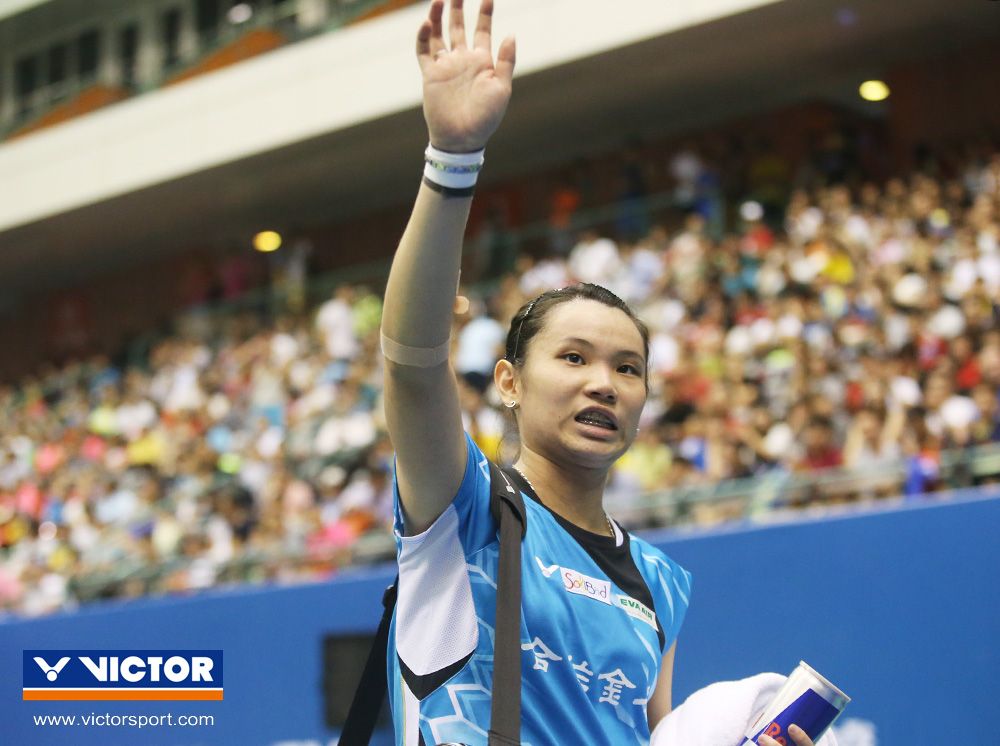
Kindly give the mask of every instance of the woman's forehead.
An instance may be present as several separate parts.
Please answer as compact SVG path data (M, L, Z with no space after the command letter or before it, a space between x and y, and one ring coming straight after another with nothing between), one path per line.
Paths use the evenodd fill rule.
M566 339L576 339L585 341L595 348L612 347L617 351L626 350L643 357L644 344L642 336L634 321L623 311L593 300L579 298L556 305L546 314L538 334L539 340L546 344L558 344Z

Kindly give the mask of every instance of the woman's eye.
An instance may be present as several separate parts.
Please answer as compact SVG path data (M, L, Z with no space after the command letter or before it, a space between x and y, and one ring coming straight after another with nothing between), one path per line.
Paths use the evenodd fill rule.
M626 374L631 375L639 376L640 374L638 367L632 364L623 364L619 369L619 371Z
M585 361L580 354L576 353L567 353L562 356L566 361L575 364L581 364Z

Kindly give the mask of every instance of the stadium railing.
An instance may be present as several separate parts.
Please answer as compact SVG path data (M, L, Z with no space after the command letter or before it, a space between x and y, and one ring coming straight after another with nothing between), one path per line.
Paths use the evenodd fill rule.
M911 465L910 459L889 460L860 469L834 468L805 473L776 470L752 478L721 481L645 493L625 502L612 502L607 509L617 520L636 529L670 528L682 533L725 525L736 527L791 521L802 517L817 518L877 507L888 508L917 497L946 499L949 490L1000 481L1000 443L942 451L937 466L938 472L928 492L903 496L900 491ZM349 567L388 561L395 558L395 542L388 530L382 529L367 532L348 547L334 549L266 552L252 551L213 567L215 581L210 587L277 580L281 582L314 581ZM199 559L176 558L162 564L126 563L117 565L114 571L89 573L77 576L71 584L75 598L82 603L128 595L159 595L158 585L171 575L191 568ZM720 508L708 521L700 508ZM180 593L194 593L207 588L184 588Z
M914 457L881 460L858 468L837 467L813 471L798 472L776 469L754 477L697 484L646 493L625 501L619 500L609 505L609 511L627 525L646 527L696 527L728 520L758 522L783 519L789 512L815 508L822 511L837 510L861 505L903 500L910 497L966 487L1000 480L1000 444L986 444L943 451L925 464L923 491L904 495L905 484L915 468ZM697 509L700 505L720 508L718 513L698 516Z

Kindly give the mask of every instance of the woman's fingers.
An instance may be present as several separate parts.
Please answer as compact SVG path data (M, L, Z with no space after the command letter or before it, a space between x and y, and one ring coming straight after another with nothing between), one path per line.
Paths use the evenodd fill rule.
M443 36L443 17L445 0L434 0L431 5L428 19L423 22L418 31L416 50L421 69L436 60L441 53L449 51ZM482 0L474 34L474 47L491 53L492 35L492 18L494 7L494 0ZM495 69L497 77L509 84L512 80L516 58L516 44L513 37L507 37L501 44L497 54ZM463 8L463 0L451 0L449 33L452 49L466 48Z
M462 49L466 48L466 37L463 4L463 0L452 0L450 10L449 36L452 49Z
M443 38L443 22L444 0L434 0L430 7L428 18L421 25L418 31L416 48L418 61L422 70L428 64L433 61L439 52L446 49Z
M432 32L431 20L425 20L421 25L418 31L416 47L416 52L421 68L428 62L432 60L430 49L430 40Z
M788 730L796 746L814 746L814 743L810 737L798 726L794 724L791 724Z
M431 5L429 16L431 22L432 30L430 42L432 46L430 50L432 54L445 47L443 36L443 26L444 0L434 0Z
M495 67L495 72L496 76L508 84L512 81L516 58L516 43L514 37L508 37L503 40L498 51Z
M788 734L791 736L794 746L816 746L810 738L801 728L793 724L788 727ZM758 746L781 746L781 743L767 735L761 734L758 740Z
M482 0L481 3L473 40L474 47L492 53L491 44L492 14L493 16L493 0Z

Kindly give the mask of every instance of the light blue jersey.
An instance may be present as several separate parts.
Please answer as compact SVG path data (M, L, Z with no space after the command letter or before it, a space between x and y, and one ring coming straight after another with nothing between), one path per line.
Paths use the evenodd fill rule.
M526 483L521 483L529 527L522 543L522 739L524 746L579 744L646 744L650 738L645 706L654 689L663 655L675 641L689 602L690 574L655 548L615 526L616 538L594 534L569 523L540 504ZM486 744L490 715L497 569L499 549L497 525L490 512L489 461L467 435L468 461L462 484L453 502L429 529L416 536L404 536L399 496L396 489L395 526L399 568L398 600L389 637L388 666L390 697L398 746L449 743Z

